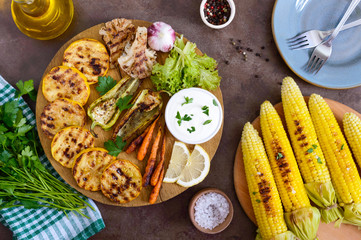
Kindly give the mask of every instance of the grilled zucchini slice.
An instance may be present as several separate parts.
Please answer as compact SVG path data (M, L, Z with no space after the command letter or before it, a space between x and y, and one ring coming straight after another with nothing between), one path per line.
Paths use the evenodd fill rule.
M85 76L80 72L77 69L64 66L58 66L51 69L46 75L43 79L42 89L45 99L51 102L59 98L67 98L79 102L83 106L85 105L88 99L90 94L90 90L89 85Z
M63 66L73 67L77 69L86 76L87 80L89 84L93 84L98 82L98 77L106 74L109 68L109 55L107 51L105 46L100 42L94 39L85 38L76 41L69 45L67 49L64 51L63 62Z
M45 106L43 111L40 117L40 122L41 128L45 135L51 139L52 139L57 132L66 127L71 126L79 126L83 127L86 122L86 115L85 111L80 104L72 100L64 98L61 98L49 103Z
M138 167L129 161L125 160L117 160L108 166L104 171L101 177L101 187L102 193L112 201L119 203L126 203L133 200L139 195L142 188L142 176L140 171Z
M74 165L72 171L74 177L79 187L84 188L82 189L93 191L97 191L101 189L100 179L104 170L109 164L115 160L115 157L108 154L108 151L102 148L89 148L82 151L77 155L75 156L74 161Z
M51 151L53 158L65 167L72 168L74 161L74 157L83 150L89 148L94 147L94 142L95 140L93 136L90 131L84 128L77 126L72 126L63 129L58 132L53 139L51 145Z

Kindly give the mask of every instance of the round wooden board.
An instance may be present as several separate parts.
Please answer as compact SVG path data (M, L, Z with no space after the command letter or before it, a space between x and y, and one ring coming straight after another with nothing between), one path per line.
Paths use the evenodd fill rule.
M238 146L235 158L234 167L234 183L237 196L240 203L249 218L256 224L256 220L254 214L250 198L244 170L244 165L242 152L241 141ZM321 222L317 234L319 239L330 240L341 240L339 239L357 240L361 239L361 233L356 226L349 225L345 224L341 224L341 228L335 228L333 223L327 224ZM342 125L342 118L346 112L352 112L361 118L361 114L357 112L349 107L343 104L329 99L325 99L329 105L341 127ZM279 103L274 106L281 118L285 127L284 111L283 110L282 103ZM256 130L261 134L260 121L260 117L257 117L252 123ZM305 97L306 102L308 102L309 97Z
M104 204L129 207L149 205L148 200L153 187L150 186L143 188L139 196L134 200L125 204L114 203L104 196L101 191L95 192L88 191L78 187L73 177L70 169L63 166L53 159L50 148L51 144L51 140L44 135L39 129L39 137L43 148L47 157L55 169L65 181L81 193L90 198ZM88 29L78 34L62 46L51 61L44 72L43 77L53 67L61 65L64 51L70 44L76 40L83 38L92 38L100 41L104 43L99 33L99 29L105 24L99 24ZM187 189L176 184L164 183L163 182L159 196L156 203L163 202L178 195ZM223 124L216 136L209 141L201 145L208 153L212 160L215 154L221 139L223 128ZM41 81L38 92L36 108L36 118L37 128L41 129L40 124L40 116L43 110L44 106L48 103L44 97L41 87L43 82ZM105 131L99 127L95 127L95 132L99 135L95 142L95 147L103 147L105 142L111 138L113 130ZM136 160L136 153L128 154L122 152L117 158L129 160L138 166L143 174L147 162L147 158L143 161ZM171 154L172 148L175 138L166 130L167 139L166 150L166 158L165 167L167 168ZM95 88L97 84L90 85L91 93L88 102L84 107L85 111L91 103L99 97L99 95ZM107 75L111 76L117 81L121 80L121 75L117 69L109 69ZM135 26L143 26L148 27L152 23L140 20L131 20ZM157 61L163 64L168 54L157 52ZM223 107L223 100L220 88L212 92L218 99ZM141 88L152 88L151 80L148 78L143 80ZM162 94L164 103L163 107L163 111L169 98L167 94ZM90 129L91 120L87 118L86 128ZM194 146L188 145L189 150L193 150ZM197 48L197 54L202 55L201 51ZM165 124L163 118L161 123ZM114 127L118 124L116 123Z

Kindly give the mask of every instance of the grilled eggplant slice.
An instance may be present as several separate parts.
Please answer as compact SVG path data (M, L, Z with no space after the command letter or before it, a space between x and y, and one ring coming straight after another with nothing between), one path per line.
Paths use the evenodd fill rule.
M64 66L58 66L51 69L46 75L43 79L42 88L43 94L47 101L51 102L59 98L67 98L79 102L83 106L85 105L89 97L90 93L90 89L85 76L80 72L77 69Z
M71 43L68 47L64 52L63 63L64 66L73 67L77 69L85 75L89 84L93 84L98 82L98 77L106 74L109 68L109 56L105 46L100 42L94 39L84 38Z
M133 95L137 90L141 82L137 79L131 78L127 76L122 79L109 91L104 95L93 102L89 107L87 111L88 116L90 117L92 121L91 130L93 130L95 126L100 125L105 131L109 130L114 125L121 113L116 104L119 99L129 95Z
M129 161L125 160L117 160L108 166L104 171L101 177L101 187L102 193L112 201L119 203L125 203L130 201L134 199L139 195L142 188L142 176L140 171L138 167Z
M111 162L115 161L115 157L108 154L108 151L102 148L89 148L82 151L77 155L75 156L74 161L74 165L72 171L74 177L76 182L77 182L78 186L86 190L95 191L101 190L100 179L104 170Z
M84 128L77 126L73 126L62 129L58 132L53 139L51 146L51 151L53 158L65 167L72 168L74 161L74 157L80 152L85 149L89 148L94 147L94 138L90 131Z
M140 91L136 99L134 100L132 108L128 109L128 110L122 118L120 122L115 129L113 136L113 141L119 135L123 141L129 142L136 136L140 135L146 128L160 113L162 106L163 102L161 97L160 92L155 92L149 89L144 89Z
M41 128L45 135L51 139L52 139L57 132L62 129L69 126L79 126L83 127L86 122L86 114L84 110L80 104L76 102L65 98L61 98L63 99L58 99L46 105L40 117L40 122Z

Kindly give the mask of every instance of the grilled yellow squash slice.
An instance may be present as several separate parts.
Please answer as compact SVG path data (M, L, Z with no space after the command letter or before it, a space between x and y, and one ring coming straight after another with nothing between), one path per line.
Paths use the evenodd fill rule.
M87 80L89 84L93 84L98 82L98 77L106 74L109 68L109 56L105 46L100 42L94 39L85 38L76 41L69 45L67 49L64 51L63 62L63 66L73 67L77 69L86 76Z
M46 75L43 79L42 89L45 99L51 102L59 98L67 98L79 102L83 106L85 105L88 99L90 94L90 90L89 85L85 76L80 72L77 69L64 66L58 66L51 69Z
M108 166L104 171L101 177L101 189L104 195L114 202L121 203L126 203L134 199L139 195L142 188L142 176L140 171L138 167L129 161L125 160L117 160Z
M74 161L74 157L83 150L89 148L94 147L94 142L95 140L93 136L90 131L84 128L77 126L72 126L63 129L58 132L53 139L51 145L51 151L53 158L65 167L72 168Z
M75 156L74 161L74 165L72 169L72 172L76 182L77 182L78 186L86 190L95 191L101 190L100 179L104 170L109 164L115 160L115 157L108 154L108 151L102 148L89 148L82 151L77 155Z
M49 103L45 106L43 111L40 117L40 122L41 128L45 135L51 139L60 130L66 127L71 126L79 126L83 127L86 122L86 115L85 111L80 104L72 100L64 98L61 98Z

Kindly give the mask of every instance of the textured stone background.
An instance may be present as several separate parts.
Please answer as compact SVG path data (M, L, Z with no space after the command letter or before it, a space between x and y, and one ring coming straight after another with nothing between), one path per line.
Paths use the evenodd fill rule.
M235 0L237 11L233 22L224 30L213 30L205 26L199 16L199 8L200 0L149 0L104 0L100 1L88 0L74 0L75 16L70 28L58 39L47 41L39 41L27 37L18 30L12 20L10 9L11 0L0 0L0 74L13 85L19 80L34 79L37 88L41 77L47 65L59 48L74 35L94 25L119 17L152 21L163 21L169 23L177 32L182 33L190 40L197 43L199 48L219 62L219 72L222 77L221 88L224 96L225 114L224 132L220 146L212 162L210 173L202 183L188 190L163 204L145 207L131 208L122 208L97 204L104 218L106 228L91 239L216 239L254 239L256 227L246 216L237 199L233 184L233 161L243 125L248 121L252 121L259 113L259 105L267 99L274 103L280 102L280 81L287 75L294 77L305 95L316 92L328 98L339 101L361 112L360 98L361 88L346 90L328 90L316 87L297 78L287 67L278 53L272 37L271 26L271 18L274 0ZM225 231L216 235L207 235L200 232L191 224L188 214L188 204L193 194L206 187L215 187L224 191L231 199L235 210L233 221ZM230 37L236 40L240 39L243 47L253 49L248 54L247 63L229 42ZM0 239L11 239L12 233L0 224ZM34 111L36 103L28 101ZM254 53L260 53L262 57L257 57Z

